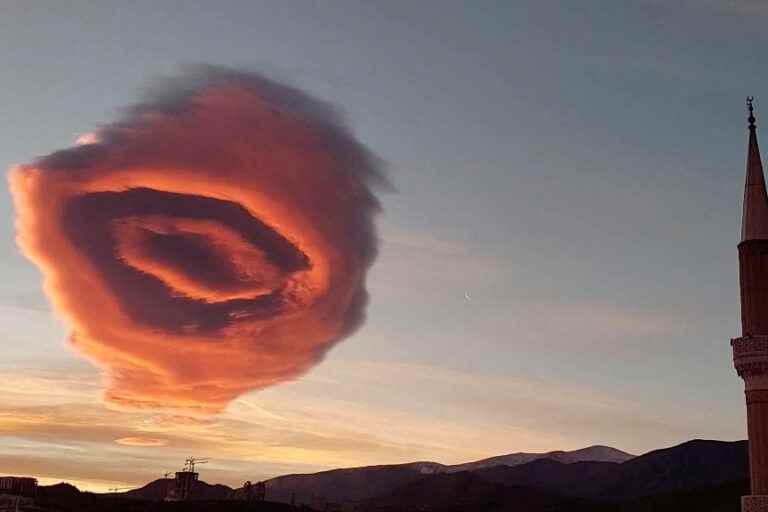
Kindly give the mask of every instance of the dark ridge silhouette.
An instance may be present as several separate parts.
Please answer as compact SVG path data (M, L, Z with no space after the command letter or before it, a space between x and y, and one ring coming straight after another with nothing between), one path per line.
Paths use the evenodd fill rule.
M471 473L492 484L530 488L572 498L617 502L624 502L659 493L684 492L748 478L747 441L732 442L693 440L674 447L653 451L637 457L605 447L567 452L551 452L547 454L513 454L455 466L448 466L430 462L342 469L310 474L282 476L266 481L267 495L271 500L288 503L293 498L299 503L312 503L319 499L346 504L365 502L370 506L373 499L389 495L408 485L418 486L429 475L451 473L458 467L479 467ZM580 460L586 453L590 456L627 458L623 463ZM493 461L510 461L513 465L485 466Z
M206 512L210 511L225 512L317 512L305 505L294 508L287 504L270 502L246 503L226 499L233 490L225 485L212 485L202 482L195 486L191 501L183 502L163 502L161 492L170 480L160 479L141 488L123 493L99 494L81 491L71 484L63 483L50 486L39 486L33 510L37 512Z
M163 500L167 494L171 483L173 479L162 478L151 482L139 488L131 490L118 494L126 498L148 500Z
M635 455L607 446L595 445L585 448L572 451L554 451L543 453L530 453L522 452L492 457L473 462L449 466L449 471L455 471L476 470L489 467L504 466L514 466L542 459L554 460L566 464L588 461L599 462L611 462L620 463L632 459Z
M693 511L716 512L740 512L740 497L749 494L749 480L742 480L709 487L696 489L688 491L675 493L664 493L650 496L616 506L615 511L620 512L654 512Z
M463 471L454 473L445 473L427 476L418 481L407 484L386 495L373 499L359 507L365 512L397 512L424 511L457 512L470 511L513 510L522 512L529 511L574 511L578 505L574 500L561 497L554 494L531 488L507 486L491 482L471 472Z
M57 484L46 486L38 486L37 491L37 498L50 499L63 499L77 497L83 494L77 487L68 483L62 482Z
M724 483L747 479L749 475L748 450L747 441L730 442L706 440L693 440L673 447L653 451L621 464L615 473L610 474L601 493L600 498L621 501L660 493L683 492L698 488L720 485Z
M313 499L321 497L333 502L347 503L369 499L389 492L401 485L419 480L425 475L439 473L448 473L492 467L521 465L536 460L555 460L568 464L584 461L624 461L633 458L631 454L605 446L593 446L572 451L555 451L543 453L516 453L498 456L458 465L445 465L433 462L417 462L406 464L362 467L333 470L312 474L296 474L277 477L266 482L268 496L277 501L288 502L295 496L296 503L311 503Z
M121 493L118 495L131 499L154 500L163 500L167 494L169 485L174 480L162 478L151 482L140 488ZM226 500L232 495L233 489L225 485L219 484L209 484L203 481L198 480L193 483L190 495L190 500Z
M607 480L613 478L612 473L618 470L620 464L608 462L581 462L568 464L548 459L539 459L526 464L515 466L498 466L476 470L476 474L492 482L508 485L527 486L575 497L581 497L586 498L600 496Z
M697 488L719 485L748 478L747 441L732 442L693 440L674 447L653 451L620 464L601 462L582 462L569 464L543 459L512 467L502 466L478 470L477 474L490 481L510 485L523 485L550 491L569 496L619 502L659 493L682 492Z
M282 476L266 481L266 491L268 499L281 502L289 502L293 499L298 503L311 503L314 499L322 498L330 502L351 502L365 500L391 491L399 486L421 479L426 475L445 471L445 466L430 462L419 462L407 464L363 467L333 470L312 474L298 474Z

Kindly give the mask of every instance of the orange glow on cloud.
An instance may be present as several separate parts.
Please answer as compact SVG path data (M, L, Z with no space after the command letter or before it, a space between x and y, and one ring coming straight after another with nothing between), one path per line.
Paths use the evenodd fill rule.
M167 440L155 438L139 437L124 437L124 438L115 439L115 443L127 446L142 447L158 447L165 446L168 444Z
M376 252L372 218L379 207L370 186L381 181L374 158L348 133L332 110L301 92L257 76L209 68L159 100L135 106L128 117L101 129L84 143L11 170L10 185L17 211L18 245L43 270L46 291L56 311L72 329L71 344L105 371L107 382L106 399L125 407L180 409L216 414L240 394L295 378L310 369L333 344L354 330L362 321L366 297L364 276Z
M77 138L75 143L78 145L82 145L93 144L99 142L97 135L94 133L86 133L81 135Z

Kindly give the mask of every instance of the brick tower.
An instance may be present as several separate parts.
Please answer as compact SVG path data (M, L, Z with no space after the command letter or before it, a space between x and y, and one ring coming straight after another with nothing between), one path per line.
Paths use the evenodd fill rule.
M747 101L749 112L748 125L749 133L745 192L744 196L741 241L738 246L739 258L741 303L742 337L731 340L735 368L744 381L747 409L751 487L751 495L742 497L742 512L768 512L768 197L758 144L751 96Z

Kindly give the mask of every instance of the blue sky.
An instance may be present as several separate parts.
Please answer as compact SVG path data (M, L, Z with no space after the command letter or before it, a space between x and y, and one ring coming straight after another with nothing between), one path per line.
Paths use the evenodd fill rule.
M303 380L244 397L226 417L204 427L210 447L172 436L152 417L108 410L98 400L99 374L63 345L66 332L49 311L38 272L14 247L13 206L6 190L0 191L0 320L5 325L0 365L27 385L4 391L15 397L0 413L0 473L40 472L62 453L82 453L76 478L67 465L43 475L50 479L73 478L92 488L147 479L142 460L174 461L193 448L220 461L210 476L232 483L249 471L260 477L287 471L422 459L456 462L513 451L575 448L599 442L636 453L698 437L728 439L745 438L741 383L731 366L729 339L739 335L737 253L746 143L745 95L755 95L759 126L768 74L758 51L768 46L768 10L761 1L536 1L492 2L97 2L5 2L0 20L3 122L0 126L0 166L5 168L72 144L77 137L112 119L158 76L177 73L184 64L203 62L265 72L339 105L358 137L386 162L395 191L382 195L381 253L369 276L370 304L367 323ZM54 413L72 404L87 404L101 431ZM172 441L163 447L124 446L110 438L134 437L131 430ZM136 470L130 478L107 474L105 461L117 455ZM235 435L261 447L237 451L225 441ZM381 428L381 422L400 422L394 432ZM45 429L49 424L73 424L72 429ZM55 397L52 389L72 389Z

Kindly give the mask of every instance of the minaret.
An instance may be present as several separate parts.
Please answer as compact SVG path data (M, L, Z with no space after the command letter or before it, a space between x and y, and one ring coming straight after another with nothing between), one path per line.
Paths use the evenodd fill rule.
M741 241L738 246L739 258L741 302L742 337L732 340L734 364L739 375L744 379L747 410L751 488L751 495L742 497L742 512L768 512L768 197L758 145L752 97L747 97L747 105L749 112L748 125L749 133L746 181L744 197Z

